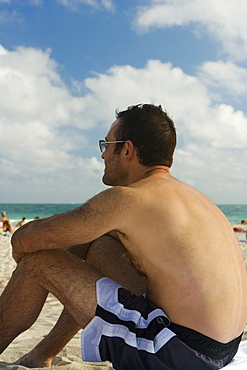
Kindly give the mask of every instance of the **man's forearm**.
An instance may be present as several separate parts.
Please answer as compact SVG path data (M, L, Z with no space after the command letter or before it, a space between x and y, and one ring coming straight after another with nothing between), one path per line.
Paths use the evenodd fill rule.
M75 233L72 229L68 236L64 226L60 226L58 230L57 230L55 218L44 219L36 221L29 222L29 223L16 230L12 237L11 241L14 254L22 254L33 253L37 252L41 250L54 249L69 249L74 254L80 254L83 260L85 256L89 247L92 242L83 243L75 243L73 239L73 234Z
M96 201L94 197L89 205L89 202L73 210L46 218L29 222L14 232L12 239L13 252L21 254L24 253L32 253L43 250L60 249L67 249L72 246L79 245L91 242L104 234L110 231L108 228L113 223L114 218L108 222L105 219L105 213L99 212L98 205L93 203L100 203L101 205L102 200L98 201ZM114 232L115 238L118 236Z
M71 245L78 244L76 240L74 243L73 237L74 233L72 229L70 232L64 223L64 219L59 215L54 215L54 216L47 218L33 221L29 222L18 229L14 233L11 240L13 249L14 252L22 254L23 253L31 253L36 252L41 250L54 249L65 249L70 247Z

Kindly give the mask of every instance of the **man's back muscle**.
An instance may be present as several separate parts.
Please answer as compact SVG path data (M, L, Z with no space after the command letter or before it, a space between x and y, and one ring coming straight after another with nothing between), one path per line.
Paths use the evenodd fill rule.
M148 278L148 296L156 304L163 309L174 323L189 327L217 340L223 342L227 342L233 339L243 331L246 318L246 275L241 252L230 224L218 208L206 197L196 190L184 184L173 178L168 174L153 173L148 177L126 188L126 196L129 202L129 216L119 234L121 240L129 252L133 262Z

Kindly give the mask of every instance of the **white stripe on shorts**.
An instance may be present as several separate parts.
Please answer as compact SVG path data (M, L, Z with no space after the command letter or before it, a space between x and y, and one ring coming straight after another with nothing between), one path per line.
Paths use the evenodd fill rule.
M147 319L144 319L139 311L130 309L126 309L123 304L118 301L118 288L122 288L122 286L113 281L108 278L104 277L97 281L96 286L97 297L98 305L107 311L117 316L120 320L127 321L131 321L135 323L137 329L143 329L147 328L150 322L155 318L159 316L165 317L169 320L165 313L160 309L158 308L154 310L149 314Z
M166 328L162 329L154 338L154 340L150 340L145 338L136 337L136 334L129 330L126 326L119 324L115 324L109 323L96 315L81 333L81 343L82 357L84 361L97 362L101 362L102 360L100 355L99 346L102 336L113 337L117 337L123 339L126 344L139 350L143 350L153 354L160 350L175 334L170 329ZM145 329L154 318L162 316L167 317L161 309L156 309L149 314L147 319L144 319L138 311L126 309L122 304L118 302L118 290L122 286L107 278L103 278L97 281L96 286L98 305L107 311L112 313L122 320L135 322L137 328Z

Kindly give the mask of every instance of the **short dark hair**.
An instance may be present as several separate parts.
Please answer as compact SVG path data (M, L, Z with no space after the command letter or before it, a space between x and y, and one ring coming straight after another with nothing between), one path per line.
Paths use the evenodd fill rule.
M119 119L120 123L115 135L117 140L122 140L124 141L131 140L137 149L137 153L140 164L147 166L162 165L171 167L173 160L173 154L176 144L176 132L174 124L172 120L162 108L161 105L157 106L150 104L140 104L128 107L126 111L116 111L116 118ZM122 143L116 144L115 153L119 153L124 144Z

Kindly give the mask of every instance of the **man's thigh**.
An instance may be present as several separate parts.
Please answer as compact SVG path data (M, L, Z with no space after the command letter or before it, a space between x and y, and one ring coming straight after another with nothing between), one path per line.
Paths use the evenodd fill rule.
M145 293L147 289L147 282L146 277L137 270L131 261L128 252L122 243L118 240L108 235L104 235L93 242L88 250L86 257L86 263L90 265L102 275L109 278L118 283L135 294L139 295Z
M102 277L100 273L92 268L79 258L64 250L50 250L37 252L26 256L19 262L18 270L22 269L21 273L27 276L31 284L38 284L58 298L58 299L65 307L82 328L94 317L97 304L96 299L96 281Z

